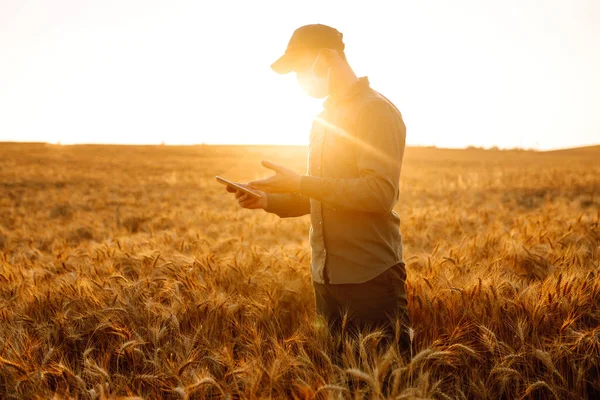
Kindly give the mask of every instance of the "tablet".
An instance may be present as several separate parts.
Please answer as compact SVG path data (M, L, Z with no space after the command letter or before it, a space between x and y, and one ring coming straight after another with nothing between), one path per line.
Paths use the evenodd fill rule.
M258 193L251 189L247 188L243 186L238 183L233 182L219 176L216 176L217 181L227 186L234 188L243 192L250 195L251 196L257 198L262 198L262 195Z

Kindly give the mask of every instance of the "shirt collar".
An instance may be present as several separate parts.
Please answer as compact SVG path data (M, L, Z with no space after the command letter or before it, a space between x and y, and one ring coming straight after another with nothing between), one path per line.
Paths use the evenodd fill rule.
M370 84L367 76L360 77L360 78L342 94L334 98L330 96L324 101L323 106L326 109L333 107L351 99L352 98L370 87Z

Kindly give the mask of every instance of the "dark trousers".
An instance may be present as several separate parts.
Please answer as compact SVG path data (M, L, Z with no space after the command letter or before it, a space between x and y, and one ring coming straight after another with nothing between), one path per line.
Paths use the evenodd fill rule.
M360 330L374 328L381 328L386 332L381 344L386 345L395 344L400 352L406 359L410 359L410 341L408 332L409 320L405 287L406 271L404 263L398 263L374 278L364 283L328 284L313 282L315 294L315 302L317 313L323 316L329 325L330 332L334 335L339 335L345 332L354 335ZM401 325L398 337L395 329L397 319ZM345 312L348 312L346 323L342 324Z

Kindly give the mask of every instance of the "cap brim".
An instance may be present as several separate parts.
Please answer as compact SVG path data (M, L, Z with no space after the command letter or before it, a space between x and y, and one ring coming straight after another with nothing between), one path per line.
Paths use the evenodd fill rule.
M271 66L274 71L279 74L286 74L292 71L295 63L296 57L289 53L285 53L285 54L275 61Z

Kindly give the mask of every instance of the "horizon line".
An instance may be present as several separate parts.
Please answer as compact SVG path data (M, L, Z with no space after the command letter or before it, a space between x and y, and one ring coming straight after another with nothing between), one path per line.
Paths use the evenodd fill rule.
M163 147L192 147L196 146L229 147L306 147L309 144L278 144L256 143L249 144L241 143L208 143L180 144L158 143L85 143L66 143L54 142L32 141L0 141L0 145L15 145L19 144L26 145L70 146L114 146ZM589 148L600 147L600 143L594 144L548 149L540 149L521 147L503 147L495 146L487 147L470 145L461 147L439 147L435 145L406 145L407 148L425 148L443 150L475 150L498 151L517 151L546 152L566 150L587 149Z

